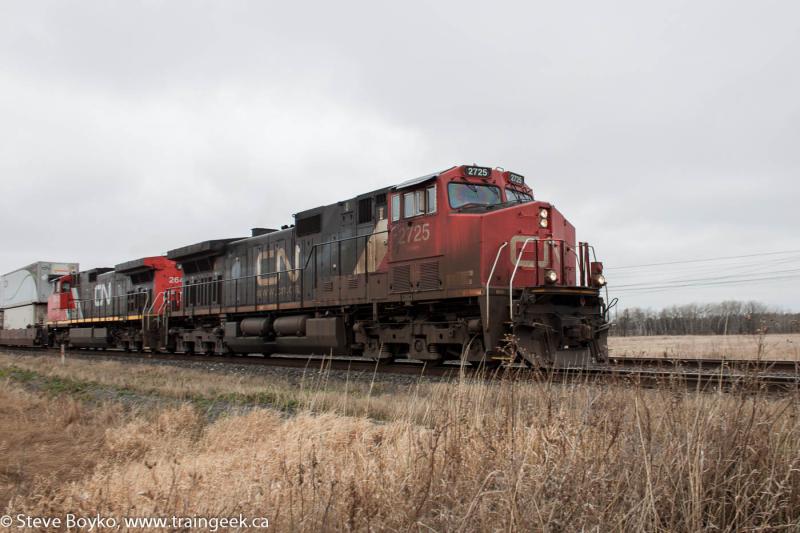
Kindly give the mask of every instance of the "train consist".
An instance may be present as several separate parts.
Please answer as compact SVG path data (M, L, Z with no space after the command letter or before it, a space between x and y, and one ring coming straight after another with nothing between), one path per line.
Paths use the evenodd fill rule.
M575 240L575 229L552 204L535 199L523 176L500 169L463 165L295 214L294 224L278 230L254 228L250 237L209 240L171 250L164 256L148 257L105 268L80 271L77 264L49 264L49 271L32 273L34 288L27 299L2 303L4 320L0 335L0 344L107 349L114 348L206 354L309 354L440 362L451 358L470 362L523 361L536 366L565 366L607 360L607 309L599 290L605 285L602 264L595 259L593 247ZM3 277L6 294L14 286Z

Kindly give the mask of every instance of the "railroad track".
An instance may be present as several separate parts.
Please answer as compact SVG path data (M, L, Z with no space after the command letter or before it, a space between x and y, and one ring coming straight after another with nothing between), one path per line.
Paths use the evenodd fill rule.
M756 371L791 373L800 373L800 361L776 361L745 359L717 359L677 358L673 359L661 357L610 357L610 364L622 367L627 367L645 365L649 367L668 368L685 368L715 370L722 368L740 370L749 372Z
M697 390L749 391L800 392L800 367L793 361L768 361L643 358L611 358L609 364L570 368L532 369L519 365L488 369L450 363L435 365L407 362L391 362L379 363L369 360L327 357L289 356L212 356L176 353L128 352L117 350L91 351L85 350L66 350L66 358L93 359L114 359L132 362L208 363L269 366L283 368L342 371L365 374L392 374L425 378L451 378L466 377L486 379L529 379L560 383L614 383L649 387L682 386ZM0 352L13 355L46 356L59 359L59 350L39 348L12 348L0 347Z

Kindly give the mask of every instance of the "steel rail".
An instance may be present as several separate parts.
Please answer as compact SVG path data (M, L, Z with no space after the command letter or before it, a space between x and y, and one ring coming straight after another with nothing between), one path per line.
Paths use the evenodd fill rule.
M756 370L788 372L800 371L800 360L776 360L709 358L682 357L672 358L649 356L633 356L629 357L613 356L608 359L610 364L622 367L643 366L656 367L712 369L726 368L731 369L738 369L750 371Z
M458 361L440 365L415 362L378 362L371 360L338 357L277 355L272 357L241 355L232 356L122 351L117 349L101 350L67 350L66 356L84 360L113 359L132 362L153 363L157 362L206 363L287 368L303 368L310 371L325 370L403 375L424 378L457 378L465 376L480 379L505 379L511 377L515 379L561 383L615 383L623 385L641 385L649 388L682 385L696 390L751 391L763 390L800 393L800 372L778 372L769 368L754 368L740 370L722 366L690 369L680 367L679 363L688 360L673 360L677 364L665 365L662 358L654 366L646 363L635 366L620 365L617 358L609 364L580 367L535 369L518 365L493 368L477 367L462 367ZM12 355L45 356L55 355L54 350L40 347L5 347L0 347L0 353L8 353Z

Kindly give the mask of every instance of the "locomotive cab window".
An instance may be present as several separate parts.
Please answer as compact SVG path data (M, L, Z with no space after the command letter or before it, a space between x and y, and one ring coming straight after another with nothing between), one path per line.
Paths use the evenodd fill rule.
M392 201L391 212L392 222L397 222L400 218L400 194L393 194L392 197Z
M525 192L515 190L510 188L506 188L506 198L508 202L512 202L523 203L532 201L533 197L529 194Z
M432 185L426 189L426 212L429 214L435 213L437 208L436 185Z
M424 205L424 198L422 189L405 193L403 196L404 209L403 214L404 218L411 218L425 213Z
M452 182L448 184L448 192L450 207L456 209L464 207L483 206L489 206L502 203L501 189L493 185L479 184L464 182Z
M403 218L411 218L423 215L435 213L437 209L436 188L436 184L426 188L407 192L402 195L403 209ZM393 204L392 207L392 220L395 221L399 220L399 205L401 196L399 194L392 197Z

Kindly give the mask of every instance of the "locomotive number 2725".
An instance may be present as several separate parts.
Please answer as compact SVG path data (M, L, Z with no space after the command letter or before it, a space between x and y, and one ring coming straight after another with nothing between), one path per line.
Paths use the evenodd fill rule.
M491 168L485 167L469 166L464 168L465 175L468 176L475 177L488 178L491 174Z
M400 227L398 233L398 242L402 244L404 243L421 242L428 241L430 238L430 226L428 222L423 224L415 225L408 227Z

